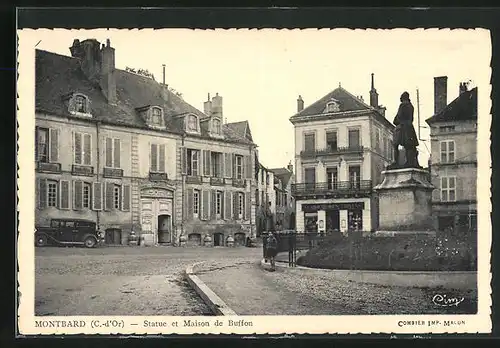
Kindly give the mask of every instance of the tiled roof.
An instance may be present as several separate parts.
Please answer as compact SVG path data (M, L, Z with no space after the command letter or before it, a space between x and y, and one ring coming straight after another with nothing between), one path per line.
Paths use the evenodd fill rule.
M323 113L327 103L332 99L334 99L338 101L340 105L340 111L357 111L370 110L371 107L353 95L342 87L338 87L315 102L301 111L294 115L292 118L299 117L317 115Z
M440 112L425 121L429 124L440 122L456 121L477 120L477 87L462 93L450 103L442 110Z
M245 120L246 121L241 121L237 122L227 123L227 126L238 133L242 135L246 138L251 141L253 141L250 129L249 122Z
M82 93L89 97L91 104L90 108L94 119L110 124L143 128L148 128L136 109L141 107L157 105L164 108L166 131L172 133L181 134L183 130L178 118L174 117L185 114L192 113L196 115L201 119L207 117L204 113L194 107L153 79L119 69L115 70L117 94L117 105L109 105L99 86L92 83L85 75L81 69L79 59L36 49L36 110L62 116L71 117L62 97L73 92ZM225 140L249 144L253 143L228 127L224 126L222 128ZM202 137L208 137L208 133L202 128Z

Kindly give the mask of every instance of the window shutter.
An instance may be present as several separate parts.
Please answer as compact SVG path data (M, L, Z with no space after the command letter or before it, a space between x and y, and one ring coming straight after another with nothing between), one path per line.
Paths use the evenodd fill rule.
M231 207L232 209L231 200L231 192L226 191L225 193L224 191L224 197L225 201L224 208L225 208L224 217L225 220L230 220L231 218Z
M77 181L73 181L73 209L76 210L81 210L83 206L83 182L79 180L75 180Z
M161 144L163 145L159 145L159 168L158 168L160 173L165 173L165 159L166 153L165 148L165 144Z
M35 143L34 141L35 147L35 162L38 161L39 155L39 133L40 131L38 126L35 126ZM37 180L36 186L36 190L38 190L38 182Z
M233 216L234 220L238 220L239 216L239 207L238 192L234 192L233 195Z
M91 165L91 135L89 134L84 134L83 141L84 139L84 159L83 157L84 163L82 164L87 165Z
M224 178L224 177L228 176L226 174L225 155L224 153L220 153L218 157L218 159L220 166L220 177Z
M202 190L201 192L202 198L201 196L202 202L202 210L201 214L202 216L202 220L208 220L209 217L210 203L209 191L205 190Z
M454 184L455 190L455 201L462 200L460 199L464 198L462 181L460 177L454 177L449 179L452 181L450 187L454 187L452 185Z
M252 170L253 166L252 165L252 157L250 156L246 156L246 177L247 179L251 179L253 175Z
M121 143L120 139L114 139L114 161L113 166L116 168L120 168L121 166L120 160L121 148Z
M130 185L122 185L122 201L121 203L122 211L129 211L130 209L130 189L131 191Z
M205 165L205 175L208 176L214 175L214 173L211 174L211 153L209 150L205 150L205 157L204 161Z
M39 179L38 191L39 199L39 208L42 209L46 208L47 206L47 184L46 179Z
M60 190L59 188L60 196L60 201L59 205L60 209L64 209L66 210L70 208L70 194L69 181L65 180L61 180L60 183Z
M150 171L153 172L157 172L158 170L158 160L157 145L155 144L151 144L150 159Z
M189 221L193 219L194 209L194 190L190 188L186 190L185 205L185 221Z
M75 132L74 133L74 138L73 136L74 141L73 145L74 149L74 163L77 164L82 164L82 137L81 133Z
M211 219L214 220L216 219L216 207L217 203L216 190L211 190Z
M57 129L50 129L50 150L49 157L50 162L58 162L59 146L59 130Z
M233 179L237 178L237 174L236 159L236 155L234 154L232 154L232 175Z
M244 219L246 220L250 220L251 216L251 193L245 193L245 203L244 212L245 216Z
M227 178L231 178L232 176L232 154L228 153L224 153L224 158L225 166L224 164L225 173L225 177Z
M113 185L114 184L106 182L108 183L105 183L105 210L109 210L108 211L113 209L113 202L114 194L113 189Z
M103 209L102 205L103 193L102 183L100 182L94 182L93 185L93 210L98 211L102 210Z
M185 147L181 147L180 149L181 167L181 174L185 175L187 172L187 150Z
M113 154L112 149L112 139L110 138L106 138L105 141L105 166L109 168L113 166L112 155Z

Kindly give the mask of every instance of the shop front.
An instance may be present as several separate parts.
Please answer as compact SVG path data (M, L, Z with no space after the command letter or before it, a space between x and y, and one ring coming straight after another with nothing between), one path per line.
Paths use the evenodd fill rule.
M336 202L326 203L302 204L302 211L304 214L304 224L306 232L330 233L338 231L345 233L349 230L357 231L361 231L365 228L372 228L365 225L370 225L370 214L368 204L363 201L358 202Z

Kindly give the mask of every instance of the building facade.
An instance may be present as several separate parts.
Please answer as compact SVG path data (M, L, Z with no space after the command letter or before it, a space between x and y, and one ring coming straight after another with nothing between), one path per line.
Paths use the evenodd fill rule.
M426 120L430 127L431 147L430 167L432 184L436 187L432 196L433 216L436 229L441 231L450 228L463 231L477 231L477 91L477 87L469 90L466 83L460 83L458 96L451 103L447 104L447 76L435 77L435 105L434 116Z
M296 203L296 229L300 231L321 232L338 230L344 233L351 230L374 231L378 226L378 199L372 188L383 180L381 172L392 159L392 135L394 127L385 117L385 108L379 105L372 74L372 87L370 93L370 105L366 104L361 97L356 97L340 86L306 108L300 95L297 101L297 114L289 118L295 129L295 177L296 183L292 185L292 192Z
M289 230L295 230L295 202L292 193L292 186L295 181L293 170L293 166L291 163L285 168L278 168L270 169L274 176L274 206L276 213L276 222L282 229Z
M35 218L37 225L48 225L53 217L82 218L96 221L100 230L105 232L107 244L124 244L132 230L151 243L164 243L177 245L183 235L192 244L203 244L207 238L217 245L223 245L229 236L239 241L255 233L251 194L255 186L252 161L256 145L222 122L222 97L214 97L215 106L205 114L186 102L165 84L156 82L149 73L137 73L132 69L121 70L115 68L115 52L108 41L104 46L92 38L84 41L74 40L69 57L40 50L36 50L36 154L36 185L37 199ZM218 228L227 224L235 228Z

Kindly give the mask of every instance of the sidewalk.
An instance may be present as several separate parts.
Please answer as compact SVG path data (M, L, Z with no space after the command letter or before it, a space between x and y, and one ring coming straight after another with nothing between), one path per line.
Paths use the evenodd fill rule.
M454 295L453 290L435 289L423 289L383 286L343 281L334 279L331 272L318 270L311 272L307 270L286 268L279 268L274 272L263 270L260 266L258 261L222 266L209 265L196 275L233 310L239 315L325 315L388 314L434 314L473 313L477 307L476 294L472 293L454 294L465 298L462 304L458 307L438 307L432 303L432 297L436 294ZM283 255L287 261L289 255Z

